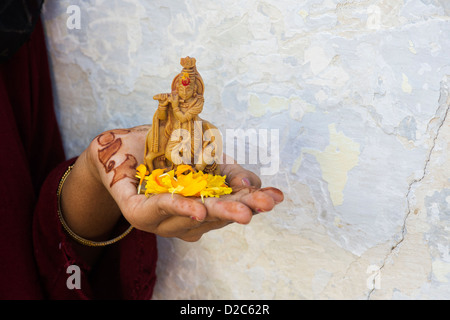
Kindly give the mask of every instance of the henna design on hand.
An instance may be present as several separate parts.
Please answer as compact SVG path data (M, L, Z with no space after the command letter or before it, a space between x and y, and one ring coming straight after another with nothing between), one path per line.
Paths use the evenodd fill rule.
M116 182L121 180L127 177L133 178L133 176L126 173L130 169L136 170L137 165L137 160L133 155L129 154L125 154L126 158L120 165L116 167L116 162L110 159L121 149L122 145L122 138L116 138L116 134L118 135L123 134L127 134L132 131L128 129L117 129L115 130L111 130L101 134L97 137L97 141L99 145L103 147L98 149L98 160L103 166L107 174L112 171L114 171L114 175L109 187L112 187Z
M101 162L105 169L105 172L108 173L112 170L113 170L115 166L115 162L114 160L110 160L113 155L115 155L122 145L122 141L121 138L117 138L119 139L114 140L105 147L103 149L99 149L98 152L98 158L100 162Z
M124 162L121 163L118 167L113 169L114 171L114 176L110 184L111 188L116 182L121 180L127 177L132 178L133 178L133 176L128 174L128 173L130 169L135 170L136 170L137 165L137 161L135 157L134 156L130 154L126 154L126 158Z

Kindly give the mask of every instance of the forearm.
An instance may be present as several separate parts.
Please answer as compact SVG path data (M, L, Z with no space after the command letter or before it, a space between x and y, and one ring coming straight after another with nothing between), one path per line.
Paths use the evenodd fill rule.
M191 121L194 117L195 116L199 114L199 112L188 110L184 113L180 111L179 107L173 107L173 111L175 116L180 122L184 122Z
M182 122L186 122L188 120L186 115L181 112L179 108L180 107L173 106L172 105L173 113L178 120L178 121Z
M62 214L69 228L76 234L86 239L94 241L101 241L109 239L111 232L121 216L121 213L116 203L108 191L102 183L98 173L90 158L87 149L78 158L71 172L64 183L61 193L61 208Z
M167 118L167 107L163 106L159 106L157 112L157 116L159 120L166 120Z

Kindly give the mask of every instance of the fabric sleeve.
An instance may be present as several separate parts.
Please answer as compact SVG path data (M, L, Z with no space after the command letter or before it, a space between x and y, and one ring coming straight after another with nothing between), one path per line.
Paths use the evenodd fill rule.
M134 230L123 239L114 244L104 247L100 256L94 265L90 265L79 256L76 249L79 244L75 243L65 231L62 226L57 213L57 199L56 194L59 182L69 165L74 164L75 158L59 164L50 174L43 185L34 214L33 230L34 250L39 272L48 299L151 299L156 278L156 265L157 255L156 236L150 233ZM115 232L121 232L127 226L126 222L118 226ZM76 276L79 276L79 282L74 281ZM77 283L79 284L79 288L73 286ZM68 268L75 265L75 269ZM69 278L69 287L67 284Z
M33 213L40 188L50 171L65 159L64 151L53 107L53 98L51 88L51 83L42 24L39 20L28 40L7 61L0 63L0 176L1 180L0 191L1 204L0 209L0 299L43 299L42 289L33 253L32 232ZM16 16L4 10L0 22L5 15L12 19ZM16 1L13 7L26 5L24 1ZM5 33L0 30L0 38Z

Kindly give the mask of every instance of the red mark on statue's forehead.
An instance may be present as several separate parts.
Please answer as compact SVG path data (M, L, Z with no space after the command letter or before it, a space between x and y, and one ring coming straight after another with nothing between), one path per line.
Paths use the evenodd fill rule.
M184 72L182 78L181 77L181 82L183 86L188 86L190 83L190 78L188 73Z

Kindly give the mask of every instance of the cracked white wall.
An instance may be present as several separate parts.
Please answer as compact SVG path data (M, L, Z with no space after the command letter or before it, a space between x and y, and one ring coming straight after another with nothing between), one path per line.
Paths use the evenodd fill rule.
M151 97L158 92L166 92L183 56L195 56L206 84L204 117L224 131L228 129L278 129L280 134L280 166L276 175L262 177L264 185L273 185L285 191L286 201L272 212L259 215L247 226L234 225L208 234L195 244L172 239L159 239L160 259L155 299L200 298L235 299L343 299L450 298L450 125L449 108L450 6L446 0L377 0L355 1L335 0L237 1L233 0L207 1L80 0L45 2L43 15L54 77L56 107L68 156L81 152L95 135L107 129L150 123L156 106ZM68 5L79 5L81 21L80 29L67 29ZM258 172L258 165L247 165Z

